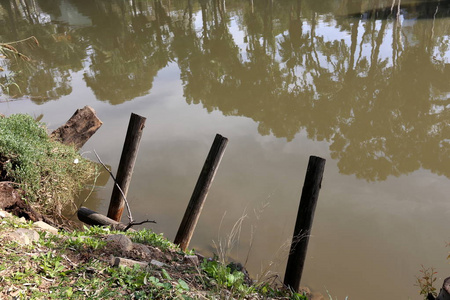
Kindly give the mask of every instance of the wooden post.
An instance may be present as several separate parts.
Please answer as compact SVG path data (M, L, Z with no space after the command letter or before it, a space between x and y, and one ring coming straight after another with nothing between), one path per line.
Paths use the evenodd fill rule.
M316 206L321 186L326 159L314 156L310 156L304 184L303 188L297 217L290 251L285 273L284 284L289 287L298 292L307 251L308 244Z
M139 147L139 145L146 119L136 114L132 113L131 115L127 132L116 177L117 183L121 188L126 197L127 193L131 179ZM107 216L115 221L120 222L124 207L124 200L117 186L114 185Z
M213 180L221 160L223 156L228 139L218 134L217 134L207 157L188 205L174 241L174 243L180 245L180 248L184 250L188 247L197 223L211 184Z

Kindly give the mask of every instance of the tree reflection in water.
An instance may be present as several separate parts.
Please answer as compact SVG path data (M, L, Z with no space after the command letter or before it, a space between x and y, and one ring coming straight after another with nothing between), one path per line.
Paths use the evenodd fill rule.
M179 66L186 102L201 105L210 112L219 109L224 115L245 116L257 122L259 133L292 140L298 132L305 130L311 139L329 141L332 157L338 160L339 171L372 181L385 179L390 175L398 176L422 168L449 177L449 99L450 65L449 60L450 4L444 1L399 4L391 1L318 1L308 0L276 1L263 0L250 2L202 0L181 2L157 1L11 1L0 1L2 19L0 29L1 40L9 41L35 34L42 46L27 54L34 58L33 68L28 68L13 61L7 63L7 69L12 72L23 93L39 104L71 93L70 73L85 69L84 79L98 99L116 105L149 93L155 76L171 62ZM85 24L63 19L68 6L79 13L79 19L90 20ZM236 31L244 35L244 41L235 40Z

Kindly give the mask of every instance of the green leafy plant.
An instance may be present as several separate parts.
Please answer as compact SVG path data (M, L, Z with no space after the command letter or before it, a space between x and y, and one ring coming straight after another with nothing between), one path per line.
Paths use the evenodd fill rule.
M76 250L88 249L95 250L100 249L106 246L107 242L97 238L87 237L73 237L68 239L67 238L66 243L67 247L71 247Z
M62 258L59 256L57 256L50 252L49 252L45 254L41 254L35 259L40 262L39 263L39 267L40 267L43 274L47 277L54 278L57 276L65 275L63 272L65 268L65 267L61 262Z
M255 291L254 287L248 286L245 282L245 274L237 270L233 270L228 266L223 265L223 264L216 260L205 260L201 263L201 268L209 277L213 279L216 284L220 287L225 288L240 295L244 295L249 294Z

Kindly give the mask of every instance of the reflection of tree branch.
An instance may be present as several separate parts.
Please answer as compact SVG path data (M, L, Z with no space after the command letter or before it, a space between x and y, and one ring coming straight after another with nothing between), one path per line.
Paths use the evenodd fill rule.
M312 56L311 54L310 56L315 64L316 66L316 75L319 76L321 75L320 69L321 71L320 63L316 49L315 44L316 37L315 33L316 21L316 12L313 12L313 14L311 23L311 45L312 53L314 53L315 59L315 61Z
M354 63L355 59L355 55L357 43L358 29L360 20L358 18L357 21L352 24L351 40L350 55L350 59L348 65L348 69L347 73L354 73L354 67L355 69Z

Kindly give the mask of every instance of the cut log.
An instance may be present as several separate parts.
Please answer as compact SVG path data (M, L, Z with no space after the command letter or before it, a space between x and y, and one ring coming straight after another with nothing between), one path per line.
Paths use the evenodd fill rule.
M83 109L77 109L73 116L62 126L57 129L51 133L51 137L55 140L59 141L64 144L69 145L73 145L79 150L89 139L102 125L102 121L97 117L94 109L86 105Z
M96 212L85 207L80 207L80 208L77 213L78 218L80 221L85 223L89 225L105 226L109 226L113 229L115 230L119 230L124 231L127 226L127 225L116 221ZM133 231L133 229L129 227L128 231Z

